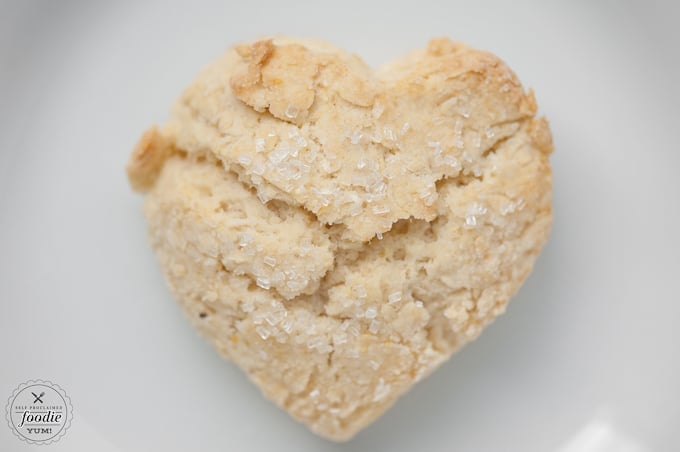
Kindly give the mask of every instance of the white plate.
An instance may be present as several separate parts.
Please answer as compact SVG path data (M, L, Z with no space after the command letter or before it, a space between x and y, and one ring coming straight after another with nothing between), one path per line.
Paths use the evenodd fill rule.
M677 290L680 273L680 155L677 146L679 92L678 3L627 6L614 2L466 3L414 1L408 3L343 0L330 6L314 1L302 6L283 1L181 3L157 2L14 1L4 6L0 23L0 293L3 299L0 320L0 396L4 401L22 381L41 378L60 384L70 396L76 413L71 427L61 441L39 450L78 451L404 450L413 451L668 451L680 448L680 299ZM555 223L551 239L528 282L498 321L476 341L402 399L393 409L349 444L340 446L317 438L263 398L234 365L224 361L195 334L166 289L146 239L140 197L129 191L123 168L130 149L145 126L165 119L171 103L200 67L232 43L274 32L326 39L377 64L423 45L430 37L445 34L499 54L535 89L542 112L549 117L554 131ZM7 425L0 425L0 451L33 450L12 435Z

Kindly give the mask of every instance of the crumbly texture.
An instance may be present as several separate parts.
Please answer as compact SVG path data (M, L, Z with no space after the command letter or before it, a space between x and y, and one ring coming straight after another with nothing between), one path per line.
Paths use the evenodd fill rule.
M552 225L550 157L552 146L547 120L536 118L533 94L525 92L513 72L496 56L444 39L435 39L425 48L375 71L357 57L318 41L275 38L237 46L205 68L179 99L166 126L147 130L136 147L127 168L132 187L146 193L145 209L151 241L171 289L197 328L220 352L240 366L265 395L321 436L344 441L381 415L400 395L435 369L500 314L529 273Z

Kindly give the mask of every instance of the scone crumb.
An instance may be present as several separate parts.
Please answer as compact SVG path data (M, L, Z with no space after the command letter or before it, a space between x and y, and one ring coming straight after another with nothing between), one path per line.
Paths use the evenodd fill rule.
M439 37L430 40L427 47L428 52L435 56L439 56L444 55L450 53L454 53L462 47L460 43L454 42L447 38L443 37Z
M240 46L236 51L242 60L230 80L230 85L235 97L259 112L269 111L276 118L296 124L303 123L315 97L314 80L318 72L318 58L303 46L297 45L275 46L271 40L261 40L248 47Z
M533 143L535 146L547 155L552 153L554 149L553 143L548 121L545 117L542 117L531 120L529 133Z
M165 139L159 132L155 125L145 131L140 138L135 146L127 164L126 169L129 181L132 187L136 191L145 192L151 187L156 179L165 160L172 154L173 150L172 144Z

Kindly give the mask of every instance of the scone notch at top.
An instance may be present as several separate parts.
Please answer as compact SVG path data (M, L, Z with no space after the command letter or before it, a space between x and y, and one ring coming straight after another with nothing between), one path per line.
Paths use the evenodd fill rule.
M412 218L430 221L436 218L437 183L445 179L458 179L462 184L484 175L486 158L496 145L524 127L543 128L533 117L536 109L532 93L525 93L513 72L497 57L445 39L433 39L425 50L415 52L374 72L357 57L315 41L270 39L235 47L205 69L177 102L171 120L150 143L163 142L189 156L208 155L239 175L242 181L255 189L263 203L273 198L305 208L323 223L345 225L345 239L364 242L390 230L396 220ZM157 163L140 171L134 154L128 171L134 187L148 187L161 166ZM541 131L535 133L539 145L548 153L552 146ZM158 149L157 155L171 155Z

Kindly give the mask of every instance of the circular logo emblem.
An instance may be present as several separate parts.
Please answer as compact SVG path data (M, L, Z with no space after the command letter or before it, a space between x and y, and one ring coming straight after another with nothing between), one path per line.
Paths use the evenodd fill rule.
M9 398L6 410L7 421L14 434L23 440L31 444L47 444L57 441L63 436L70 425L73 414L72 406L69 398L61 387L48 381L38 380L32 380L20 385Z

